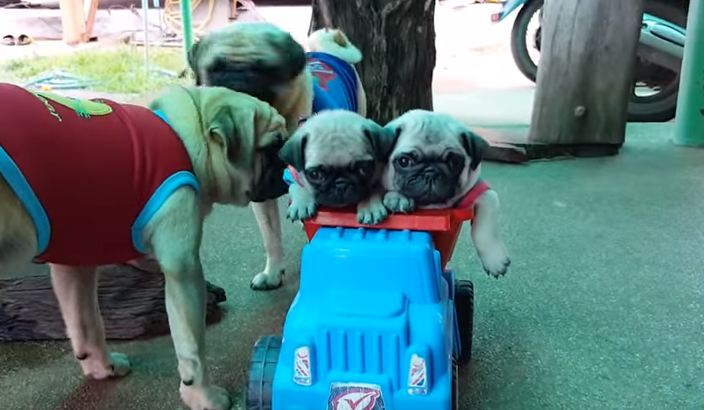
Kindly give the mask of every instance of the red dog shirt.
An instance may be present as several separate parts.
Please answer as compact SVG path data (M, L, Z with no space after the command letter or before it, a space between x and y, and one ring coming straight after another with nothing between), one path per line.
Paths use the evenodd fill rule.
M198 187L187 152L180 139L161 114L142 107L103 100L77 100L41 92L32 92L10 84L0 84L0 174L9 184L32 218L37 231L37 261L71 265L97 265L123 262L140 256L146 251L142 242L142 230L171 194L180 187L189 186L197 191Z

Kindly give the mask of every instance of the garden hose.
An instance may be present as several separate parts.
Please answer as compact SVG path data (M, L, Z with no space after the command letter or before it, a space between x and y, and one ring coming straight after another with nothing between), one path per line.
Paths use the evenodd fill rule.
M180 5L181 0L165 0L163 13L163 20L168 29L176 33L183 35L183 29L182 18L180 10L181 4ZM204 20L198 24L193 24L193 32L198 36L202 35L203 30L207 27L211 20L214 12L215 0L208 0L208 9L207 14ZM192 0L191 5L192 13L201 5L202 0Z

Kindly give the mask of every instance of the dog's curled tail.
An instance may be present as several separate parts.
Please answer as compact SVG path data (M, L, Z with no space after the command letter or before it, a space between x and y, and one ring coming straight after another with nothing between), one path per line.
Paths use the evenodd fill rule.
M317 30L310 35L308 39L308 47L310 52L325 52L341 59L351 64L356 64L362 60L362 53L355 45L351 43L345 34L338 29L325 28Z

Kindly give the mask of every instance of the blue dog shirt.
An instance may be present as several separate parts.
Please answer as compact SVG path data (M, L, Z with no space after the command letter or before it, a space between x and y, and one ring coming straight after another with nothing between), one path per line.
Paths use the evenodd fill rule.
M357 89L357 79L353 66L341 59L330 54L321 52L310 52L306 54L307 66L314 78L314 94L312 111L315 113L325 110L334 109L342 109L349 110L354 112L358 112Z

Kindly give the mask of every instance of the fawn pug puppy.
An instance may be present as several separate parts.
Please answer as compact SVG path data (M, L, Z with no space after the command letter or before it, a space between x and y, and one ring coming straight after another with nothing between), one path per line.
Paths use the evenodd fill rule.
M475 215L471 225L471 235L485 271L495 277L503 276L511 262L499 234L497 224L499 209L499 195L480 179L481 162L488 143L468 129L465 125L450 116L423 110L410 110L385 126L395 137L396 141L389 158L383 177L383 183L385 191L384 204L391 212L409 212L415 209L432 209L475 206Z
M346 207L356 205L358 221L364 224L375 224L385 219L388 214L384 206L380 182L385 160L393 142L393 136L373 121L347 110L329 110L316 114L304 123L284 145L280 153L280 158L290 165L287 170L287 181L290 185L289 192L291 200L287 213L288 218L295 220L303 220L314 216L319 205L331 207Z

